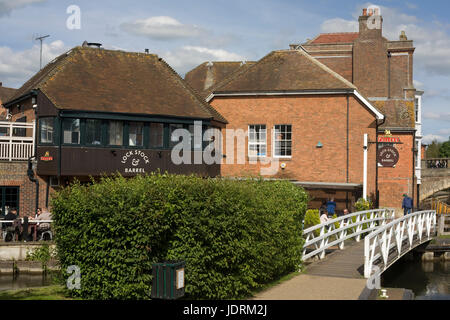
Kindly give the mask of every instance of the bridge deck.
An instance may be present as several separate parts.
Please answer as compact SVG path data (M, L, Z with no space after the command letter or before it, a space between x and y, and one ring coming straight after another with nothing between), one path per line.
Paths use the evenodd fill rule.
M307 271L305 272L309 275L330 277L360 279L364 277L364 241L358 242L351 240L350 241L346 241L344 250L336 250L325 257L325 259L315 262L307 266Z

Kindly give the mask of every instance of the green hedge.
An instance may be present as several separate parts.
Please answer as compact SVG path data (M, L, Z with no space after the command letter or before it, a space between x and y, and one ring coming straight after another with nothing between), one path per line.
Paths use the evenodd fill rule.
M78 265L81 270L81 289L72 291L72 295L88 299L149 299L151 290L151 272L153 263L171 260L186 260L186 294L189 299L230 299L246 297L254 290L269 282L297 269L301 263L301 255L303 243L301 226L307 204L307 195L304 190L284 181L205 179L193 176L183 176L154 174L128 179L122 177L102 178L100 182L87 186L76 183L56 194L52 202L56 233L55 239L63 271L70 265Z

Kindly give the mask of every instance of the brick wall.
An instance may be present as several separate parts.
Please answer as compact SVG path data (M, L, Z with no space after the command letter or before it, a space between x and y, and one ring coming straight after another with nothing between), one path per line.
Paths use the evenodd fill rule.
M27 162L0 162L0 186L18 187L20 188L19 195L19 210L20 216L29 215L33 214L35 210L35 205L36 185L30 181L27 175L27 170L28 166ZM46 195L47 185L45 181L39 178L39 187L40 191L39 196L39 207L45 207L46 201Z
M308 182L324 182L347 183L347 177L347 101L346 96L337 96L257 97L214 98L211 103L229 122L226 129L241 129L247 131L249 124L265 124L268 130L273 128L274 124L293 124L293 154L292 159L284 159L279 161L287 164L286 169L280 170L272 177ZM363 134L368 132L370 141L374 141L376 133L375 116L354 97L350 95L349 142L349 183L363 184ZM246 152L246 164L222 164L221 170L222 176L238 176L259 175L260 165L249 165L247 157L247 142L244 148ZM368 180L368 194L375 194L375 173L376 155L375 148L370 148L369 153ZM267 146L268 156L272 156L272 136L268 132ZM316 148L319 141L324 145L321 149ZM228 162L232 155L226 154ZM224 153L226 153L226 142L224 142ZM235 143L235 155L238 149Z
M402 199L402 195L406 193L412 198L413 188L416 193L416 185L412 178L413 170L413 161L411 149L413 148L413 135L405 133L392 133L394 137L399 137L402 143L395 146L399 152L399 161L395 168L379 168L379 181L380 203L380 207L389 207L396 208L398 212L401 212ZM414 202L416 199L416 195L415 193Z

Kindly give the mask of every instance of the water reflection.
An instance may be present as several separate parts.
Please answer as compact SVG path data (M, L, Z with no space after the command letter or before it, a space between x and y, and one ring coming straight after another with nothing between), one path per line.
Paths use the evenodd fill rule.
M448 261L423 262L419 259L408 261L403 259L399 261L382 275L382 286L388 288L404 288L412 290L418 300L450 300L450 262Z
M0 291L9 290L23 289L37 287L48 286L52 284L52 276L44 276L40 274L35 275L31 274L21 274L15 277L11 274L12 275L0 275Z

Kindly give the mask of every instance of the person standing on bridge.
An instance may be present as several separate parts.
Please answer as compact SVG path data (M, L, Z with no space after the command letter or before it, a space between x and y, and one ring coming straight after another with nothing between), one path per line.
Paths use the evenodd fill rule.
M335 201L334 202L334 198L331 198L330 201L328 201L326 205L327 207L328 216L331 217L335 214L335 210L337 205Z
M402 207L404 210L404 215L410 214L412 212L413 204L413 199L411 198L406 194L404 194L403 197Z

